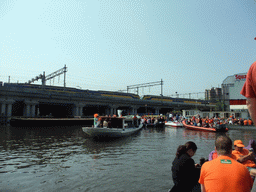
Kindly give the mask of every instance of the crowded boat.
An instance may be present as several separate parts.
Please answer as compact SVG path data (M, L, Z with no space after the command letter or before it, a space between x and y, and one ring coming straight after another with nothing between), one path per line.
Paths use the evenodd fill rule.
M233 116L228 117L230 118L223 118L215 117L209 118L208 116L204 118L201 118L200 115L197 115L190 118L185 118L185 121L187 125L199 126L209 128L215 128L219 125L225 124L226 125L230 125L228 124L235 125L246 126L250 126L254 124L250 118L236 118Z

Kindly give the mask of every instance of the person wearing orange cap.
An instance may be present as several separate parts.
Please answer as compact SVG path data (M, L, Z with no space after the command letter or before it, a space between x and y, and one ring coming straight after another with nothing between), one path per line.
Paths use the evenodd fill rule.
M100 116L98 114L94 114L94 126L95 128L98 127L100 122L98 117Z
M235 150L232 151L232 153L236 158L237 161L246 166L249 171L255 176L256 170L253 169L256 169L256 162L255 157L253 153L254 152L249 152L249 150L244 148L245 147L242 141L240 140L235 140L234 143Z

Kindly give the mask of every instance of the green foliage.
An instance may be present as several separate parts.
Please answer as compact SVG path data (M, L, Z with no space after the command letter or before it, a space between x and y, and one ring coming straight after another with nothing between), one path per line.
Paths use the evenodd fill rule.
M216 102L215 111L225 111L225 107L226 107L223 100L217 100Z
M174 114L178 114L176 113L181 114L182 114L182 111L174 110L171 112Z

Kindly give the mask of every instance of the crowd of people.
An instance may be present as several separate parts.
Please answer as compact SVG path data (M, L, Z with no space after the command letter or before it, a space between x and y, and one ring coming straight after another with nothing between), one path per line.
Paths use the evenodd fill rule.
M216 117L208 118L210 117L202 118L201 119L200 115L196 115L198 116L193 116L193 117L189 119L185 119L186 124L192 125L195 126L207 127L211 128L215 128L219 125L224 124L241 125L242 126L253 125L253 121L249 118L236 118L233 116L228 117L230 118L220 118Z
M147 125L156 125L160 123L160 122L163 123L166 121L164 116L161 115L157 116L145 116L147 115L141 117L141 122L144 126Z
M159 121L165 122L170 121L178 121L180 122L185 121L186 124L195 126L212 128L216 128L218 125L225 124L243 125L245 126L249 125L253 125L253 121L249 118L248 119L240 118L236 118L233 116L228 117L230 118L220 118L216 117L208 118L210 117L202 118L201 119L200 115L197 115L190 118L189 119L182 116L178 114L170 116L166 117L165 117L161 115L157 116L147 116L145 115L141 117L141 122L143 125L150 124L155 124L159 123ZM111 127L106 125L106 122L102 125L103 123L98 115L99 114L95 114L94 119L94 127L103 126ZM118 116L114 115L112 116L108 116L109 119L117 117ZM104 120L108 122L111 120L106 119Z
M102 116L98 116L100 115L96 113L95 115L94 113L94 123L93 127L96 128L123 128L123 124L122 124L123 122L121 118L117 118L117 116L115 114L111 116L111 115ZM135 114L133 117L133 122L134 120L133 124L134 126L138 126L137 117ZM122 117L121 115L120 117Z
M232 140L226 135L221 135L215 139L215 150L209 154L209 160L203 163L200 169L200 174L198 174L197 166L191 157L196 153L197 147L194 142L190 141L185 144L178 147L175 158L172 164L172 175L174 186L170 191L173 192L179 191L186 192L200 191L205 192L234 192L232 191L241 192L250 192L252 189L256 174L256 159L255 155L256 151L256 144L255 140L250 140L248 145L246 148L241 140L235 140L233 144ZM251 66L247 74L245 83L240 93L248 99L246 103L251 119L236 119L232 117L226 119L222 119L215 118L211 119L207 118L204 120L199 117L198 118L194 117L186 122L188 123L203 126L212 126L225 123L245 125L251 125L256 122L256 61ZM199 183L201 187L199 188Z
M185 192L196 192L200 191L204 192L209 191L223 191L227 192L231 191L242 192L247 192L251 191L256 174L256 159L255 155L256 149L256 144L255 140L250 140L249 144L246 148L241 140L235 140L233 144L232 141L227 135L220 135L215 142L215 150L209 154L209 159L205 160L204 158L200 158L200 164L196 164L192 158L196 152L197 148L196 144L194 142L190 141L178 147L175 158L172 164L172 176L174 185L170 192L176 192L180 191Z
M252 119L250 118L242 118L234 117L233 115L227 118L222 118L214 116L210 118L211 117L202 117L198 114L190 118L186 118L183 116L177 113L178 114L174 114L170 113L167 119L167 121L178 121L180 122L185 121L186 124L189 125L205 127L211 128L215 128L219 125L223 124L242 125L240 126L254 125Z

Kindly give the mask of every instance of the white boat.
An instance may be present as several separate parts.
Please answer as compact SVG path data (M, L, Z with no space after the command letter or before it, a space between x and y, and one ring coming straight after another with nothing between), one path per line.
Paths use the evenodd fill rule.
M140 123L140 119L138 118L134 118L130 116L128 117L129 116L125 117L110 117L112 118L106 117L99 117L102 119L100 120L102 123L97 127L82 127L83 132L84 132L91 137L104 138L104 137L109 138L113 138L129 136L139 131L143 128L143 124ZM103 123L104 119L108 121L108 125L107 127L103 127Z
M178 127L183 127L183 123L182 122L174 121L168 121L164 124L167 126Z

